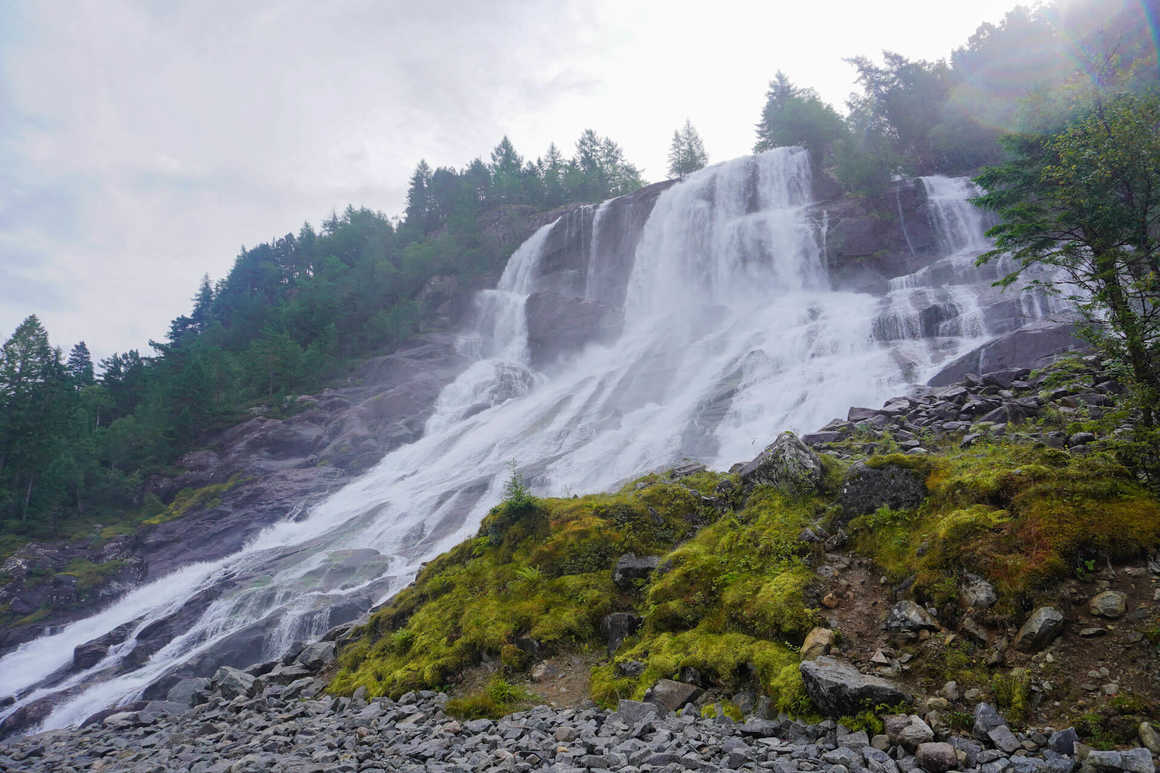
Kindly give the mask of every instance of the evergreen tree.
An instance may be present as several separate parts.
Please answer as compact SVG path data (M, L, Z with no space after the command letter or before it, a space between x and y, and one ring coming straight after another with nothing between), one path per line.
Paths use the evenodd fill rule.
M841 117L812 90L795 86L782 71L778 71L770 84L757 128L757 140L754 147L755 153L782 146L799 145L807 148L815 162L821 162L831 144L845 134L845 126Z
M193 299L194 305L190 318L192 327L196 333L203 333L208 328L212 318L212 310L214 298L213 291L208 274L204 274L198 290Z
M707 164L708 158L702 140L688 119L681 130L674 130L668 158L670 175L674 177L682 177L702 168Z
M66 369L75 385L80 387L88 386L94 383L94 370L91 355L84 341L80 341L73 347L67 359Z
M405 214L405 223L407 227L421 236L428 233L429 227L428 216L431 209L429 190L431 182L432 171L425 160L421 160L411 178L407 196L407 202Z

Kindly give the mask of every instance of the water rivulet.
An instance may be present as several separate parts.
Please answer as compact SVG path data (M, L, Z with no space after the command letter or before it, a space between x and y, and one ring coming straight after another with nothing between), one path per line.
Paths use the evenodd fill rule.
M100 613L32 642L0 660L0 694L17 697L2 716L54 695L42 727L64 727L114 703L159 690L177 675L206 674L220 664L243 665L273 658L294 642L317 636L336 620L352 618L408 581L422 562L474 533L487 509L498 501L514 462L539 494L603 490L626 478L689 456L720 468L753 456L782 429L811 430L853 405L877 404L989 338L1049 314L1050 306L1033 293L999 295L989 286L997 271L975 269L974 258L987 247L981 218L967 201L972 189L966 181L928 177L922 181L941 256L914 273L893 278L881 294L836 291L827 261L827 217L810 200L812 181L806 152L787 147L707 168L664 190L649 209L629 197L570 212L537 232L513 254L496 289L479 293L474 320L460 342L474 363L441 393L422 439L389 453L375 468L301 518L276 524L235 555L189 567L136 590ZM96 663L74 664L74 648L104 635L111 644Z

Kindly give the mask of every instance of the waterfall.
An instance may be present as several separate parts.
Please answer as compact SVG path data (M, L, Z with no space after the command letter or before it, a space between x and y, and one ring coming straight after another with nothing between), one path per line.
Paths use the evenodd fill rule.
M702 169L661 192L641 228L630 196L543 227L513 254L496 289L481 292L461 346L475 361L441 393L421 439L387 454L378 465L300 518L272 525L232 557L190 567L135 590L102 612L27 644L0 660L0 694L18 698L1 717L42 696L63 693L42 729L74 725L99 709L136 698L152 681L212 664L224 645L246 641L251 662L277 657L291 644L325 630L332 609L343 604L364 610L402 588L424 562L474 534L487 510L499 501L513 460L539 495L598 491L686 456L720 468L752 457L781 430L811 431L853 405L880 404L985 339L989 281L973 267L973 257L988 246L966 181L923 178L946 258L894 283L885 297L833 290L824 261L823 232L807 212L812 187L807 153L799 148L783 148ZM571 282L577 298L620 310L625 324L616 340L577 350L542 373L530 365L525 301L549 284L554 293ZM48 678L71 661L73 647L127 623L134 629L101 663L68 676ZM143 662L132 666L123 660L142 630L180 614L180 632ZM546 266L553 239L564 229L588 230L579 267Z

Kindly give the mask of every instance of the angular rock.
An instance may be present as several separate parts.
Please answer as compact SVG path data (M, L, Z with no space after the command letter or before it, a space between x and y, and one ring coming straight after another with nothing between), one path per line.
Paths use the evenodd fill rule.
M336 644L331 641L321 641L310 644L303 648L296 658L296 662L313 671L317 671L333 662L336 656Z
M1141 722L1138 728L1138 735L1142 744L1155 755L1160 756L1160 733L1148 722Z
M635 590L637 585L638 581L646 581L649 577L658 567L660 560L660 556L640 556L631 553L620 556L613 570L612 578L615 585L622 590Z
M874 467L858 462L851 467L844 478L839 499L844 520L871 513L884 506L894 509L910 509L918 506L926 496L925 477L919 471L897 464L886 464Z
M983 702L976 705L974 712L973 734L980 740L988 740L988 733L993 729L1007 723L993 704Z
M661 679L646 692L645 701L669 711L675 711L686 704L696 700L704 691L695 685L668 679Z
M743 466L740 472L741 480L746 483L772 485L793 494L806 494L815 491L822 482L823 470L820 458L793 433L785 431L755 458Z
M831 628L815 627L807 634L800 649L801 660L810 660L829 653L836 639L836 634Z
M625 722L630 725L634 725L649 717L655 717L659 716L658 707L655 703L622 699L618 701L616 714Z
M1016 751L1022 748L1021 744L1006 724L1002 724L989 730L987 734L988 739L995 745L995 747L1008 754L1012 754Z
M206 689L209 684L210 680L202 677L194 677L180 680L172 687L167 692L165 697L166 701L182 704L187 706L192 705L194 695Z
M1049 606L1043 606L1035 609L1020 629L1013 644L1016 648L1026 652L1034 652L1042 649L1053 641L1062 631L1064 624L1064 616L1059 610Z
M928 612L912 600L903 600L894 605L891 609L884 624L885 631L904 633L916 633L921 630L938 630L940 626Z
M849 663L830 656L823 656L811 661L802 662L799 667L807 694L822 713L832 716L858 713L865 705L892 704L909 702L910 696L901 686L882 678L863 674Z
M613 655L624 640L638 630L642 622L641 616L633 613L623 612L617 612L605 616L601 621L600 627L606 638L608 654Z
M1071 756L1075 756L1075 746L1079 739L1076 731L1072 726L1065 729L1053 732L1050 736L1048 742L1048 748L1060 754Z
M961 589L962 598L968 607L979 609L991 608L998 600L997 593L993 585L983 578L972 574L967 574Z
M1109 590L1100 593L1091 598L1089 602L1089 610L1090 614L1111 619L1118 619L1126 613L1127 594L1119 591Z
M218 690L226 699L241 696L250 696L254 686L255 677L241 670L228 666L222 666L215 673L211 681L212 688Z

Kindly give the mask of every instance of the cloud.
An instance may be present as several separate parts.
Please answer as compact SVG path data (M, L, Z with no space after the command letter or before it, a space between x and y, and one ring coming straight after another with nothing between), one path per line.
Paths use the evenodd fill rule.
M355 203L394 214L402 209L407 179L420 157L435 165L463 166L508 134L524 156L535 158L554 140L566 151L587 126L614 138L653 179L662 178L669 135L689 116L717 160L746 152L766 84L778 67L839 103L850 86L851 73L840 57L862 53L875 30L887 29L885 46L929 57L902 44L948 47L965 39L984 11L947 0L908 0L885 7L856 4L650 3L615 0L371 1L81 0L65 5L15 1L0 4L0 277L0 336L5 336L29 313L40 313L55 343L66 347L84 337L96 355L138 346L163 334L169 319L186 311L201 275L224 276L242 244L253 245ZM993 21L1013 0L987 0ZM941 18L942 44L934 42L930 19Z

